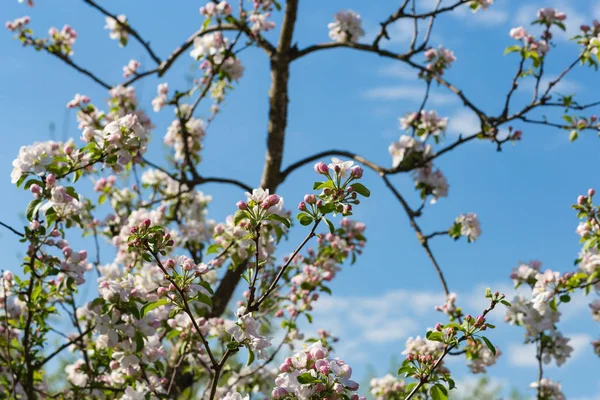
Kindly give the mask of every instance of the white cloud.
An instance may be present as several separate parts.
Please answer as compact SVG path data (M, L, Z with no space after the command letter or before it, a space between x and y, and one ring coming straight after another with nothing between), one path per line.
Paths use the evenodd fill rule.
M456 385L456 390L452 391L452 398L464 398L472 395L474 391L477 387L480 381L481 377L473 376L466 376L455 381ZM488 388L492 391L498 391L507 386L508 381L503 380L493 377L488 376Z
M387 26L387 32L390 39L382 38L381 43L384 47L387 44L403 44L410 43L414 34L414 26L411 20L406 19L402 19ZM366 33L362 41L367 42L372 42L377 37L381 30L380 22L374 23L369 21L364 24L364 27Z
M377 74L381 76L391 77L405 79L415 79L418 74L415 70L405 64L397 62L397 63L387 65L378 69Z
M363 93L363 97L373 100L389 101L400 100L407 100L416 103L422 102L425 92L424 88L416 86L380 86L368 90ZM457 97L449 93L444 93L432 92L429 96L429 102L434 105L444 105L454 103L457 101Z
M415 320L408 318L402 318L397 320L383 321L383 323L378 324L376 329L367 329L363 334L363 338L369 342L380 343L404 341L408 337L412 335L418 328L418 324Z
M584 88L577 82L562 78L552 89L550 93L556 93L569 94L581 91ZM531 78L520 81L519 90L522 93L527 92L527 96L533 93L535 86L535 79ZM550 75L545 77L541 79L539 88L540 94L544 93L550 83L558 77Z
M456 134L470 135L477 132L481 130L481 124L478 118L475 113L466 109L461 109L449 117L448 125L447 129L449 133Z
M419 323L425 314L432 314L434 306L444 303L444 296L436 292L424 292L401 290L395 290L380 295L368 296L322 297L316 305L313 312L315 325L330 330L337 335L347 337L346 333L364 342L379 344L393 342L403 343L409 336L420 334L426 327Z
M457 18L464 19L468 19L468 21L486 27L494 27L505 23L508 21L509 17L508 13L503 10L499 9L497 5L496 5L486 10L480 10L474 14L467 6L460 7L451 12L451 15Z
M537 366L536 352L536 348L534 344L510 344L508 348L508 358L511 365L519 367L533 367Z

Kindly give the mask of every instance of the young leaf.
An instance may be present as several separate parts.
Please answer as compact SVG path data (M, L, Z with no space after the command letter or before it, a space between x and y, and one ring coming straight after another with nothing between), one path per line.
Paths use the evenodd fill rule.
M141 309L141 316L142 318L146 316L148 312L163 305L168 304L168 300L166 299L160 299L158 300L153 302L149 302L143 305Z
M370 192L363 184L359 183L354 183L351 185L355 192L365 197L369 197L370 196Z
M243 210L238 210L234 215L234 225L237 226L242 219L246 218L247 215L246 214Z
M287 218L274 214L272 214L268 216L268 219L271 220L277 221L282 223L288 228L292 227L291 226L290 222Z
M321 380L312 376L310 373L311 372L307 372L302 374L297 377L298 382L302 384L317 383L321 382Z
M255 357L254 353L249 347L247 348L248 352L248 358L246 363L246 367L247 366L251 365L254 361Z
M482 336L482 340L484 341L486 345L495 356L496 354L496 350L492 343L487 338Z
M448 398L448 394L447 390L444 386L440 384L436 384L430 388L430 394L432 399L435 400L447 400Z
M31 221L41 205L41 199L33 199L28 205L26 209L26 215L28 220Z
M334 234L335 230L335 227L332 222L327 219L324 216L322 219L328 226L331 234Z

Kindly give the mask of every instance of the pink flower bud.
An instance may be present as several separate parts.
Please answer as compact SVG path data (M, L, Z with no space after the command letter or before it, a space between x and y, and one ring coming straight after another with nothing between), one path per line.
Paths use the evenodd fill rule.
M157 294L160 296L164 296L168 291L167 288L163 287L159 287L157 290Z
M166 268L167 268L171 269L175 267L175 261L172 259L168 259L165 263Z
M275 317L279 318L283 317L284 313L284 311L283 310L279 310L275 313Z
M274 388L271 394L271 395L273 399L277 399L286 396L288 392L283 388L279 387L275 387L277 388Z
M304 196L304 202L308 204L315 204L317 200L316 201L316 196L313 194L308 194Z
M149 219L145 219L143 222L143 224L146 228L150 226L151 224L151 220Z
M41 187L39 185L35 184L34 184L30 186L30 192L37 195L41 193Z
M326 164L322 162L319 162L314 165L314 169L317 173L325 175L329 174L328 173L328 168Z
M72 253L72 249L71 248L67 246L68 247L63 248L62 251L65 256L65 257L69 257Z
M269 204L269 207L277 205L280 201L280 197L278 195L274 194L270 195L270 197L269 195L265 201Z
M46 183L51 186L52 186L56 184L56 178L54 174L51 173L46 176Z
M82 250L80 251L79 252L79 256L81 260L86 260L88 255L86 250Z
M291 370L291 366L285 362L280 365L279 370L281 372L289 372Z
M438 323L438 325L437 323L435 327L436 331L442 332L440 331L442 331L442 327L441 323Z
M351 176L358 179L362 178L363 174L363 169L359 166L354 166L350 171Z
M30 223L29 228L33 231L39 229L40 225L39 221L35 220Z
M246 210L248 207L246 202L240 200L240 201L237 202L236 205L239 210Z
M583 205L586 202L587 198L585 196L581 195L577 197L577 202L579 205Z
M298 206L298 210L302 211L306 210L306 204L304 202L300 202Z
M113 370L115 370L119 368L120 364L116 360L112 360L110 363L110 368Z
M595 189L591 188L588 191L588 196L591 197L595 195Z

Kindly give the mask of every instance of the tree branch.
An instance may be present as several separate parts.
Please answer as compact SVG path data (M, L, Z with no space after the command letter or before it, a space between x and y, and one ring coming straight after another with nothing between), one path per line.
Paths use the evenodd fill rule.
M131 27L128 23L122 23L117 17L117 15L111 13L102 7L92 0L82 0L87 4L99 11L106 16L114 20L124 29L129 33L146 49L150 56L157 64L161 65L161 60L150 47L149 42L144 41L137 31Z

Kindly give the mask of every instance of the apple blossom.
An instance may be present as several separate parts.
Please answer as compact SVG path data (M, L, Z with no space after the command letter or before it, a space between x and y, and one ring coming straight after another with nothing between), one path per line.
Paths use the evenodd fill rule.
M350 41L353 42L357 42L359 38L365 35L365 33L361 26L361 16L352 10L338 11L334 16L335 21L328 24L329 36L332 40L340 42Z
M123 47L127 45L129 34L127 27L128 26L127 17L122 14L117 16L117 20L112 17L106 17L106 24L104 28L110 30L109 37L114 40L119 40L119 46Z

